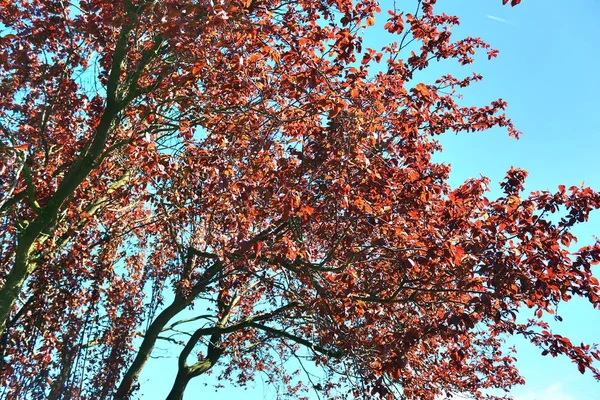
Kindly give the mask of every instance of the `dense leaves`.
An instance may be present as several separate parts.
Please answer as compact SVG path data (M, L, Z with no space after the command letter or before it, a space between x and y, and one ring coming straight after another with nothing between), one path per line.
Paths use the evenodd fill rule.
M0 384L3 398L128 399L139 389L138 377L159 341L166 342L179 361L169 399L180 399L190 379L211 371L235 384L244 385L261 373L286 396L298 397L305 389L341 396L423 399L462 393L484 398L486 388L508 389L522 380L503 344L508 335L523 335L549 355L563 354L598 377L599 349L552 333L543 318L573 296L583 297L600 308L600 287L590 268L600 261L600 243L574 251L571 228L600 206L600 194L588 188L560 186L556 192L523 193L526 171L514 168L507 172L500 199L487 198L488 179L471 179L455 189L448 185L449 166L431 161L432 153L441 150L436 135L506 127L512 136L520 135L503 113L506 105L501 99L482 107L457 104L458 90L482 79L479 75L457 78L447 74L432 82L417 81L417 72L442 59L471 64L479 49L493 59L498 52L478 38L454 39L450 32L458 17L434 13L435 0L415 2L411 9L381 10L376 1L322 0L210 0L104 1L21 0L0 2L0 283ZM363 48L361 35L385 17L384 30L398 39L380 49ZM515 313L523 306L535 309L535 319L518 322ZM315 381L306 362L325 369L328 380ZM303 379L288 369L292 358L307 373Z

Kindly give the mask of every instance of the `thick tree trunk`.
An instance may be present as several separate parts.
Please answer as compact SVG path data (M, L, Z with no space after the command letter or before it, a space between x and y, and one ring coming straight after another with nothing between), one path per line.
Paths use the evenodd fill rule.
M0 338L4 335L7 321L8 321L13 306L21 291L23 285L26 279L31 272L28 266L30 250L30 248L25 252L17 252L16 256L15 263L7 276L0 292Z
M186 388L190 380L193 378L203 374L212 368L218 358L219 353L216 358L213 360L206 358L189 367L181 365L172 388L166 400L182 400Z
M40 211L38 215L18 237L18 242L15 257L15 263L8 274L3 286L0 291L0 336L3 334L13 306L21 291L26 278L35 270L35 265L31 263L31 254L36 242L41 234L52 227L62 206L88 176L95 166L96 161L103 150L110 130L114 120L122 107L116 103L108 103L89 150L79 162L75 163L73 167L65 176L54 195Z
M177 375L176 379L170 392L166 399L167 400L183 400L183 395L188 384L192 377L187 369L180 369Z
M7 276L4 284L0 291L0 338L3 334L13 306L22 290L23 285L28 276L34 271L35 265L31 263L31 254L40 235L52 227L60 210L80 185L97 166L96 164L103 152L110 132L117 116L126 105L117 98L117 91L122 73L123 62L126 58L127 46L129 35L133 28L133 24L127 24L122 27L114 52L109 78L107 84L106 106L95 132L94 137L86 153L76 162L66 174L53 195L39 211L37 216L17 237L18 242L15 253L15 263Z

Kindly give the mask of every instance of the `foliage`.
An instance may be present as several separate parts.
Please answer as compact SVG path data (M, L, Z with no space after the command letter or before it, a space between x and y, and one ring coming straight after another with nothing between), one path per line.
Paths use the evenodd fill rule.
M503 341L510 335L523 335L546 353L568 355L583 371L597 372L598 349L551 333L543 317L576 294L600 307L599 285L590 268L600 260L599 243L571 252L572 227L600 205L600 193L580 187L522 194L526 171L511 168L502 184L503 197L487 199L488 179L471 179L455 189L448 186L449 165L434 163L430 156L441 148L435 137L447 131L470 132L503 125L513 137L519 134L503 113L506 105L501 99L483 107L459 105L457 91L482 78L477 75L459 79L447 74L430 83L416 81L417 73L436 61L450 59L469 65L479 49L492 58L498 53L478 38L452 39L451 28L459 19L434 12L435 0L415 1L416 13L392 9L385 15L374 0L126 0L120 1L0 0L0 261L0 382L3 398L123 399L134 395L142 369L160 340L179 352L178 372L169 399L180 399L190 379L213 370L223 379L242 386L260 374L285 386L282 394L296 397L309 388L330 397L348 391L358 398L432 399L460 392L483 398L485 388L507 389L521 382L512 354L503 353ZM374 28L375 16L387 18L384 29L398 41L380 49L362 48L362 31ZM293 358L325 368L327 381L300 382L281 360ZM515 312L523 306L536 309L536 319L518 323Z

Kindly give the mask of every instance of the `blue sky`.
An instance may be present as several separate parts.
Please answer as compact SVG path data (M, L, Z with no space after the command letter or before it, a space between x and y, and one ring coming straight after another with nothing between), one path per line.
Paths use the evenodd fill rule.
M600 88L597 21L600 16L600 2L596 0L560 1L525 0L515 8L501 6L501 1L460 0L439 2L461 17L461 28L455 32L480 36L501 51L499 57L489 62L479 62L473 67L484 75L484 81L470 89L464 98L477 102L503 97L509 104L508 114L524 134L520 140L511 139L501 130L461 136L448 136L443 139L445 150L442 158L452 163L452 184L481 173L489 177L493 184L501 180L506 170L512 165L527 169L530 173L527 185L528 190L548 189L554 191L559 184L574 185L584 183L600 191L600 124L596 121L600 115L598 95ZM511 392L519 400L600 400L600 384L588 373L582 376L567 358L541 357L539 350L521 340L515 341L518 351L519 366L528 384ZM600 311L581 301L573 301L559 309L564 322L553 324L555 330L572 338L576 342L600 342ZM580 245L592 243L594 234L600 235L600 216L596 212L585 226L580 226L576 231Z
M445 151L438 159L452 163L451 184L456 185L470 177L482 174L490 177L493 189L512 165L529 170L528 190L548 189L555 190L559 184L578 185L582 182L600 191L600 100L600 76L597 72L600 62L598 22L600 15L600 0L555 1L525 0L517 8L502 6L501 0L438 0L441 8L460 17L462 25L453 31L458 35L480 36L500 51L499 57L491 61L482 56L474 66L452 68L456 76L467 75L474 70L483 74L484 80L465 91L465 102L482 105L499 97L509 102L508 114L523 133L521 140L510 139L505 131L499 130L457 136L452 134L442 138ZM527 382L525 386L516 388L512 393L516 400L600 400L600 384L588 373L582 376L567 358L542 357L539 350L522 341L515 341L518 351L518 364ZM600 311L580 300L561 306L560 313L565 322L552 324L556 332L571 337L574 342L600 342ZM173 383L175 359L152 360L142 377L142 399L163 399ZM258 381L252 389L240 390L227 388L219 392L219 399L274 399L276 394ZM587 224L576 230L580 245L592 243L594 234L600 235L600 215L596 212ZM210 378L199 377L191 382L185 398L191 400L213 394ZM369 34L365 39L370 47L382 47L387 37ZM431 79L449 70L431 69ZM380 26L386 21L383 14L376 24ZM391 0L381 0L383 10Z

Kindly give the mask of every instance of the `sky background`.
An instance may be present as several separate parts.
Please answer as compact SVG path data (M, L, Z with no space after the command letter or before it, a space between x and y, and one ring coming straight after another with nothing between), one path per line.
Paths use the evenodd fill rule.
M600 24L600 0L525 0L517 7L502 6L501 0L439 0L440 9L460 17L461 25L453 30L457 36L471 35L481 37L500 51L499 57L489 62L483 53L474 66L431 67L422 79L431 83L439 74L451 72L457 77L469 75L471 71L481 72L485 79L464 92L466 104L482 105L500 97L509 102L508 114L524 136L519 140L509 138L507 132L500 129L473 134L447 135L441 138L445 151L437 158L452 164L451 185L456 186L466 179L483 174L491 179L491 189L496 190L506 171L512 166L524 168L530 173L527 183L527 191L548 189L554 192L559 184L578 185L582 182L600 191L600 102L597 97L600 92ZM581 375L567 358L541 357L539 349L521 340L514 340L518 352L518 365L527 382L525 386L515 388L511 393L518 400L600 400L600 384L588 373ZM600 342L600 311L581 301L572 301L558 309L565 322L552 324L556 332L570 337L573 342ZM276 398L276 393L260 381L245 390L227 387L215 395L210 377L198 377L189 384L185 399L190 400L217 396L221 400L236 399L260 400ZM176 358L151 360L141 377L141 399L164 399L173 382ZM392 0L380 0L383 11L372 30L365 36L365 45L376 48L387 44L390 38L380 32ZM600 235L600 215L595 213L589 222L575 230L580 245L593 243L593 234ZM413 0L396 0L398 5L409 4L413 9Z

